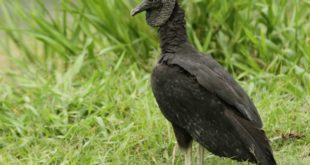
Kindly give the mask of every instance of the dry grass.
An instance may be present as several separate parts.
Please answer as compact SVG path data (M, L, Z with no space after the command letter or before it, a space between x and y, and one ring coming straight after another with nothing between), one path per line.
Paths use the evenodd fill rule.
M0 50L0 68L2 68L7 65L7 61L5 56L3 52Z

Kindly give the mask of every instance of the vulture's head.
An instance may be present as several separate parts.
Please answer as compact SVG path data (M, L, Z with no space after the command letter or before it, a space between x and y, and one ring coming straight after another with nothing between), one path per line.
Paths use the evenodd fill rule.
M131 15L134 16L139 13L146 11L146 18L147 22L150 26L157 27L164 25L167 22L171 15L176 4L176 1L178 0L143 0L143 2L138 6L131 11Z

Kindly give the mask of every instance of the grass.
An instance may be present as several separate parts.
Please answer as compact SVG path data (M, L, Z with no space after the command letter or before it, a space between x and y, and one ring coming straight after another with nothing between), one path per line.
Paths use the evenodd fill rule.
M142 15L132 19L129 15L129 11L138 1L91 0L87 1L58 1L49 8L44 0L33 0L24 5L19 1L8 1L0 0L0 26L3 38L1 45L7 60L5 68L0 70L0 164L170 164L172 151L176 142L170 125L161 114L151 93L149 78L151 69L154 65L160 53L156 31L147 26ZM226 0L217 1L183 0L182 4L187 12L187 25L189 38L199 50L210 53L239 81L253 99L264 121L264 129L271 140L275 156L279 164L310 164L310 72L310 10L310 2L306 0L292 1L279 0L258 2L237 0L233 2ZM206 153L205 160L209 164L239 164L235 162ZM177 153L177 164L183 164L182 153Z

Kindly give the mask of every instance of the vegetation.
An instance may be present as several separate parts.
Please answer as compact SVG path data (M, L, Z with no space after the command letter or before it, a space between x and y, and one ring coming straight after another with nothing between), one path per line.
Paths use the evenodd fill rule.
M140 0L78 0L74 1L66 0L58 1L48 5L45 0L13 1L0 0L0 26L1 46L7 60L5 67L1 63L0 80L0 164L170 164L172 157L172 151L176 142L170 125L161 114L151 92L149 78L151 70L160 53L156 30L148 27L142 15L131 19L129 12ZM294 1L280 0L247 1L241 0L183 0L182 5L187 12L188 34L193 44L201 51L209 53L228 69L242 85L254 100L264 121L264 129L271 140L275 156L279 164L310 164L310 9L310 0L298 0ZM208 164L239 164L235 162L214 156L206 152L205 159ZM179 151L176 158L177 164L183 164L182 155Z

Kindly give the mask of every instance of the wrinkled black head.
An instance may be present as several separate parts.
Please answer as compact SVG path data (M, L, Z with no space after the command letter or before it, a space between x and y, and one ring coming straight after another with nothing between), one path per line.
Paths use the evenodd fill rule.
M164 25L167 22L171 15L176 4L176 1L178 0L143 0L143 1L141 4L131 11L131 15L133 16L144 11L146 11L146 18L147 22L150 26L157 27Z

